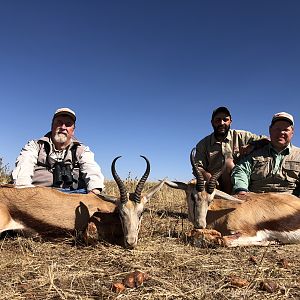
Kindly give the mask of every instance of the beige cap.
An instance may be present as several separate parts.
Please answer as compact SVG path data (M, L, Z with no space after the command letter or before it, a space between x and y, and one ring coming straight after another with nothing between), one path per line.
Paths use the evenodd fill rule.
M59 115L67 115L73 118L75 122L76 120L76 115L74 111L69 108L60 108L56 110L54 114L53 119Z
M271 124L272 126L276 121L283 120L287 121L291 123L291 125L294 125L294 119L292 115L288 113L284 112L280 112L275 114L274 113Z

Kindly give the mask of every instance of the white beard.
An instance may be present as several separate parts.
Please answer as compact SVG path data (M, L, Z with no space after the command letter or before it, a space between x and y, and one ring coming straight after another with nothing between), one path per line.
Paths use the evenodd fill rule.
M65 134L61 133L55 133L54 137L53 137L55 141L56 142L62 144L66 143L67 141L67 136Z

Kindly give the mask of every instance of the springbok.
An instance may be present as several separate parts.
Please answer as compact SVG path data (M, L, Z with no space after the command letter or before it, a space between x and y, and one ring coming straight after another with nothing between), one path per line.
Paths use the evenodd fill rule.
M52 188L42 187L30 187L26 188L0 187L0 233L10 230L20 230L26 235L38 234L40 236L48 238L55 238L70 235L76 236L85 232L91 221L95 225L99 239L103 239L111 242L116 240L123 236L125 247L134 248L137 244L139 230L145 203L163 186L164 181L154 186L146 193L142 193L143 188L150 172L150 164L147 158L142 155L147 164L146 170L137 185L134 193L127 194L125 185L118 175L115 169L116 160L121 156L114 158L111 167L112 174L118 186L120 193L120 198L102 194L98 195L92 194L66 194Z
M222 240L225 245L231 247L253 245L263 246L268 245L270 241L277 241L283 243L300 243L300 199L293 195L285 193L248 193L245 199L241 200L219 191L215 188L217 180L221 173L220 171L213 175L206 185L201 171L196 166L194 158L194 148L190 156L192 167L196 178L188 183L168 181L165 182L168 186L185 191L188 205L188 217L196 229L202 229L209 228L219 231L223 236ZM214 200L215 195L224 199L215 198Z

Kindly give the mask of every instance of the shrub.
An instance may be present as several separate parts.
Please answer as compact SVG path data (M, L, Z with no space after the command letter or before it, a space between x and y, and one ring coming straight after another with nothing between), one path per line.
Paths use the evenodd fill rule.
M2 157L1 159L0 157L0 182L3 183L7 183L9 181L10 175L9 168L8 164L5 164Z

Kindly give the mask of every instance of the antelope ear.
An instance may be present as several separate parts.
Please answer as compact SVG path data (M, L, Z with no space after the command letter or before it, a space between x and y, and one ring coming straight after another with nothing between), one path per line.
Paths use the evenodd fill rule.
M170 181L166 180L165 183L170 187L176 189L184 190L186 191L188 187L188 185L186 183L182 182L174 181Z
M165 179L164 179L160 181L160 183L154 186L147 191L148 192L144 194L145 203L158 191L161 189L165 182Z
M240 203L245 202L242 200L238 199L233 196L226 193L217 189L215 189L215 198L218 198L228 200L234 201Z

